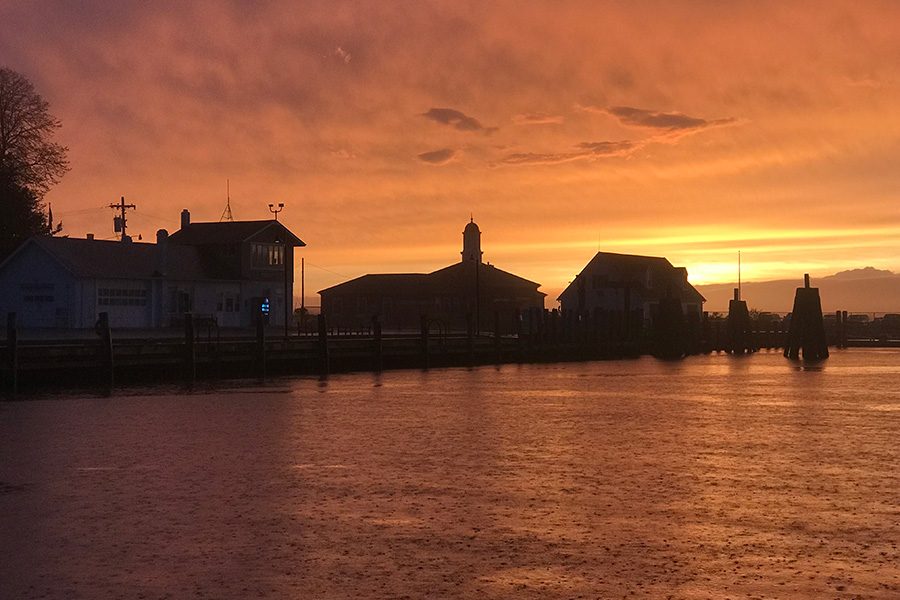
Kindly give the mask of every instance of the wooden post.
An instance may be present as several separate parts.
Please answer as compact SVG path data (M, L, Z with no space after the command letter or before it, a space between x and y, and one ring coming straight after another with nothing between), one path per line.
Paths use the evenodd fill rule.
M528 334L527 344L529 351L533 345L535 333L535 321L537 313L537 309L532 307L528 309L526 313L528 317L528 322L527 326Z
M630 342L632 338L632 333L630 324L631 306L631 287L625 287L623 295L623 312L622 335L623 341Z
M558 309L552 309L550 316L550 337L554 346L557 347L559 343L559 313Z
M848 326L848 311L842 311L842 326L841 330L842 338L842 347L845 348L847 347L848 332L847 334Z
M836 309L835 314L835 319L834 334L833 338L835 347L842 348L842 330L841 311Z
M184 332L185 338L185 358L186 378L188 383L192 385L195 381L196 377L196 360L195 337L193 313L186 313L184 322L185 328Z
M517 361L522 362L524 358L524 347L522 339L522 318L520 310L517 308L514 313L514 325L516 340L516 347Z
M684 317L680 298L667 291L666 296L660 299L658 307L658 314L654 323L653 340L653 354L659 358L674 359L685 356Z
M114 384L114 356L112 339L108 316L108 312L100 312L98 316L97 331L101 339L101 354L102 368L108 373L108 385L107 392L111 394Z
M317 320L318 326L318 345L319 367L321 375L328 375L330 368L329 360L328 337L327 322L325 313L320 313Z
M470 367L474 365L474 322L472 313L467 313L466 316L467 351L468 363Z
M427 315L423 314L420 317L420 348L422 364L423 369L429 369L429 336Z
M382 331L382 326L377 316L373 316L372 320L373 342L373 367L376 372L381 372L383 369L383 354Z
M264 382L266 378L266 368L265 327L264 316L260 310L256 317L256 358L257 374L260 381Z
M7 334L8 364L10 375L11 392L14 397L18 393L18 348L17 337L16 316L16 312L9 312L7 316Z

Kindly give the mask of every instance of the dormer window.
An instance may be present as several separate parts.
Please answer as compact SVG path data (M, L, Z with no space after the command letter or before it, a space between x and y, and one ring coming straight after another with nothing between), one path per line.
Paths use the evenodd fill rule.
M252 266L258 268L279 267L284 264L284 249L283 245L273 244L265 244L257 243L251 245L252 261Z

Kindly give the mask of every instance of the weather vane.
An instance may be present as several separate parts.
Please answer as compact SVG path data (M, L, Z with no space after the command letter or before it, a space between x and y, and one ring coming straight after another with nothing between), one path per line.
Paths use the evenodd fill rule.
M275 220L278 221L278 213L282 211L284 207L284 203L278 203L276 209L276 205L269 203L268 207L271 213L275 214Z

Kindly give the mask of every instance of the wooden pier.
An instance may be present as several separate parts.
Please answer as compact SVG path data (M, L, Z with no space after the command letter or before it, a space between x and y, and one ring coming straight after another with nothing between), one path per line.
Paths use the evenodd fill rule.
M0 342L2 390L9 397L24 389L48 386L61 389L80 388L109 391L123 383L160 382L192 384L198 380L249 378L262 381L275 374L327 374L333 372L517 363L605 360L652 354L661 355L658 335L639 331L640 315L599 311L587 319L552 311L546 311L536 318L522 318L513 333L484 332L476 335L472 322L464 333L438 330L424 317L419 332L384 332L377 319L364 331L349 332L332 330L322 317L315 331L286 336L266 329L260 321L255 331L226 335L214 329L198 327L195 318L186 317L182 336L171 330L169 336L133 338L117 334L101 316L95 336L76 339L22 339L14 314L8 315L6 339ZM701 323L678 325L683 338L678 344L679 354L734 351L727 319L705 314ZM788 343L788 320L751 319L743 332L745 349L784 349ZM834 347L900 347L900 340L862 336L850 326L846 312L838 311L826 330L828 344Z

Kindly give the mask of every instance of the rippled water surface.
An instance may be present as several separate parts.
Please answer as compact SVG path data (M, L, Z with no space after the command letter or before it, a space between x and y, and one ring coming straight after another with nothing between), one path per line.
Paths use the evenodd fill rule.
M437 597L496 598L900 598L900 351L840 351L820 366L794 364L773 353L738 359L716 355L675 362L642 360L338 375L327 379L282 379L263 386L188 393L135 389L112 398L51 398L0 405L0 598L414 598Z

